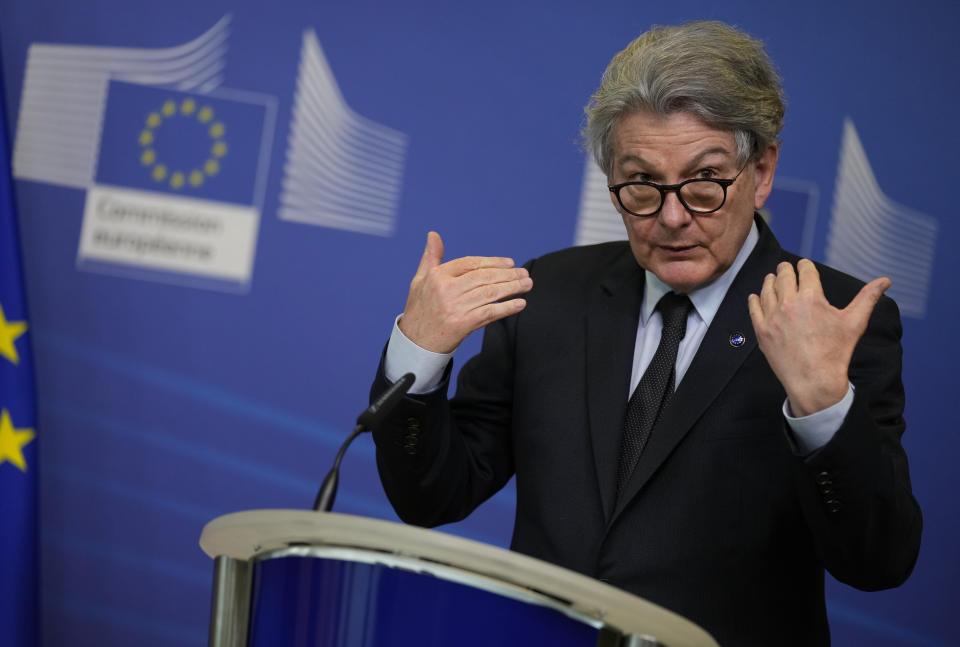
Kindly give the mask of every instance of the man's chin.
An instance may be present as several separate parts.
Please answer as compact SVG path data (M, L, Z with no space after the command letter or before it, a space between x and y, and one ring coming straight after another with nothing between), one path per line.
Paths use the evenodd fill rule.
M700 268L689 268L676 267L681 263L671 263L667 267L653 271L657 278L677 293L685 294L710 284L717 277Z

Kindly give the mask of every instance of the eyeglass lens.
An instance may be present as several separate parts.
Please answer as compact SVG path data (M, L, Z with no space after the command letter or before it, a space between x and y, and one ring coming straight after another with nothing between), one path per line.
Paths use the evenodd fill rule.
M724 190L722 186L712 181L693 181L685 184L678 190L682 200L689 209L700 211L711 211L716 209L724 202ZM661 203L661 191L653 186L638 184L625 186L620 189L619 197L624 207L629 211L641 214L650 214L659 210Z

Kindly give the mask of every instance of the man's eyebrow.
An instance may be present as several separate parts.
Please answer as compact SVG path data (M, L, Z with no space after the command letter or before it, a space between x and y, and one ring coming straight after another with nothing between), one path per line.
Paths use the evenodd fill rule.
M721 146L716 146L703 150L685 164L685 170L690 170L694 167L702 163L704 159L712 155L731 155L730 151L726 148ZM616 160L616 164L619 168L630 163L635 163L641 166L649 168L654 165L649 164L642 156L632 153L624 155Z
M617 159L616 162L617 166L622 166L626 164L631 162L636 163L642 166L648 166L648 163L641 156L634 154L627 154Z
M715 154L726 155L730 155L730 151L721 146L716 146L702 151L688 162L687 166L688 170L702 163L705 158Z

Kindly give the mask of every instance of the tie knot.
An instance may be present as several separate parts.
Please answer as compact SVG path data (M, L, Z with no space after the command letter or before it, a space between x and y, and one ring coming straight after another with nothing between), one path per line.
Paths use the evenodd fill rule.
M692 307L692 303L686 295L678 294L674 292L669 292L660 299L657 305L657 309L661 312L664 330L676 331L680 333L680 339L684 336L687 317Z

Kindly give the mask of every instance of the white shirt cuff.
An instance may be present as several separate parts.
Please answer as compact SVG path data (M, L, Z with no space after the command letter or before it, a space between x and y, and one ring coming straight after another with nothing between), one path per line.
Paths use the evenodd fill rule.
M388 344L384 360L384 374L389 381L395 382L406 373L411 372L417 377L408 393L413 395L430 393L438 388L447 365L454 353L436 353L422 348L407 338L400 330L397 324L402 314L395 319L392 333Z
M806 456L825 446L833 437L842 424L852 405L854 394L853 386L849 383L847 392L839 402L825 409L803 417L792 417L789 405L789 400L785 400L783 407L783 413L790 428L797 453L802 456Z

